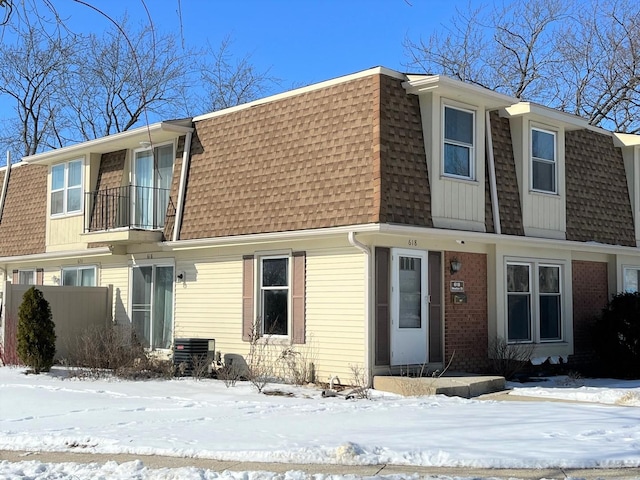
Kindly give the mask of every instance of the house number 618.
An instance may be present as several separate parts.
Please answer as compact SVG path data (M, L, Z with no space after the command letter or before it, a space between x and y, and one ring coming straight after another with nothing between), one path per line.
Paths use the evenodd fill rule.
M415 247L418 246L418 242L417 239L409 239L408 241L408 245L411 246Z

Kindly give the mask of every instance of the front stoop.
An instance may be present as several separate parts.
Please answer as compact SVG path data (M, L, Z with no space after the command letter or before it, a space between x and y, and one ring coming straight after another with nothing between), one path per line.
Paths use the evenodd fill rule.
M465 398L472 398L485 394L505 390L505 378L498 376L470 376L440 377L436 378L424 377L417 378L411 377L383 376L373 376L373 389L408 396L420 396L441 394L448 396L457 396Z

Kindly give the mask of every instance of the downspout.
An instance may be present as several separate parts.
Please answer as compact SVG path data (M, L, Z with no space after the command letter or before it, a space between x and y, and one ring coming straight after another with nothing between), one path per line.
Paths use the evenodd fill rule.
M186 187L187 173L189 168L192 132L187 132L185 136L185 141L183 151L183 155L181 169L181 174L178 195L178 200L176 210L176 216L172 238L172 241L177 241L179 238L184 209L184 200L186 193Z
M497 191L497 186L494 155L491 129L490 112L486 110L486 123L485 130L487 154L489 171L490 189L492 209L494 230L497 235L501 234L501 228L499 210Z
M0 194L0 222L2 221L2 217L8 186L9 179L11 168L11 156L9 151L7 151L6 170L3 182L2 190Z
M2 286L0 288L0 334L0 346L4 349L5 313L5 309L4 309L6 293L7 272L6 265L4 267L0 266L0 271L2 272L3 276ZM11 168L11 154L7 150L6 169L4 176L2 190L0 194L0 223L1 225L3 212L8 186L9 179Z
M366 262L365 267L366 288L365 289L365 332L365 372L367 372L370 384L372 381L372 374L370 356L370 321L370 294L372 285L371 278L371 248L357 240L355 232L352 231L348 233L349 243L354 247L364 253Z

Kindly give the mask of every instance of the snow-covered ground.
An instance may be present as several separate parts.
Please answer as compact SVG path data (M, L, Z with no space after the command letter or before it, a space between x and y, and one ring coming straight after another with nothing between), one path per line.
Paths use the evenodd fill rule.
M511 384L513 394L540 397L540 402L505 402L451 398L442 396L406 398L372 391L371 400L346 400L342 397L324 398L318 388L270 384L265 390L288 393L292 396L258 394L249 384L241 382L228 389L222 381L185 379L142 381L102 380L82 380L67 377L65 370L54 368L50 374L25 375L22 369L0 367L0 450L72 451L137 454L144 463L144 455L186 456L226 460L332 464L383 464L509 468L537 468L558 467L575 468L640 466L640 381L589 380L558 377L534 383ZM221 478L221 474L194 469L150 470L139 462L83 465L30 462L10 463L0 462L0 478L136 478L143 479L176 478ZM273 473L227 472L225 478L275 478ZM545 402L545 398L578 399L581 403ZM303 473L290 472L286 478L303 478Z

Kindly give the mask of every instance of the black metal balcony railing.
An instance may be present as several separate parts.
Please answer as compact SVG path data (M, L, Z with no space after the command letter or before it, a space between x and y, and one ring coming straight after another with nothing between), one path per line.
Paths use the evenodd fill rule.
M130 185L126 186L105 189L85 193L85 232L103 231L122 228L146 230L156 230L164 228L167 218L175 212L168 189Z

